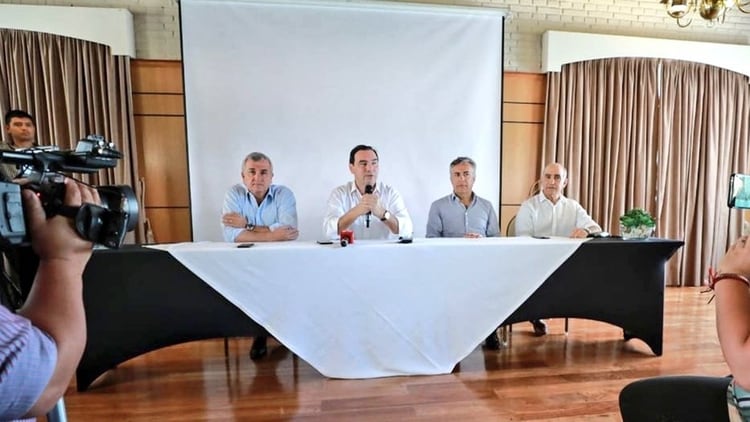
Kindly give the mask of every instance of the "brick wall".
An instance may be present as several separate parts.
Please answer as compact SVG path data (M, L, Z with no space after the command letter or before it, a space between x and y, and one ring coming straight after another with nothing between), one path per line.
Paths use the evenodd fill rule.
M659 0L503 0L425 1L421 3L451 4L497 8L509 12L505 38L505 71L539 72L541 67L541 34L547 30L554 30L690 40L722 43L749 44L750 16L735 10L729 12L725 22L710 27L701 21L696 21L687 28L679 28L673 19L667 16ZM128 8L134 15L137 57L144 59L180 59L180 33L177 0L32 0L0 0L0 3L100 7Z

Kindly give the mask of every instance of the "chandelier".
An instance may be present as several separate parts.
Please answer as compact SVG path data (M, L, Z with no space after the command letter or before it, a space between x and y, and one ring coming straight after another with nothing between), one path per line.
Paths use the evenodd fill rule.
M693 17L696 13L711 25L715 23L723 23L727 12L735 6L741 13L750 13L750 0L661 0L660 3L665 5L667 13L670 17L675 18L679 27L687 27L692 21Z

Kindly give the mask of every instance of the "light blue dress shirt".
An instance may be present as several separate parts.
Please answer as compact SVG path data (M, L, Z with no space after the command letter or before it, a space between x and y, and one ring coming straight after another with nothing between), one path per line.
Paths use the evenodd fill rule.
M433 202L430 208L426 231L426 237L462 237L468 233L476 233L486 237L494 237L499 235L499 225L497 216L491 203L475 194L471 204L467 209L455 194L450 194Z
M259 205L253 194L248 191L244 184L236 184L226 193L222 211L222 215L228 213L235 212L240 214L247 219L248 223L257 226L267 226L272 231L281 226L291 226L297 228L298 224L295 197L290 189L282 185L271 185L263 201ZM222 225L224 241L234 242L236 237L245 229L226 226Z

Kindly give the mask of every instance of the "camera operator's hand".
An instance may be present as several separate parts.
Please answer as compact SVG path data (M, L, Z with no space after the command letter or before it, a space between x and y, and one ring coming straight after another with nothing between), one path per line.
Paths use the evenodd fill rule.
M82 273L91 254L92 244L79 236L74 228L72 219L59 215L47 219L39 199L33 191L23 189L22 193L28 229L31 235L32 247L39 257L40 261L28 299L18 313L27 318L37 327L54 339L57 350L54 372L44 391L27 415L39 416L47 412L64 393L81 358L86 341L86 325L82 294ZM100 199L96 190L66 178L64 204L68 206L77 207L86 202L100 204Z
M24 197L25 211L27 215L27 222L31 237L32 248L39 257L40 261L61 259L69 262L73 265L80 266L81 274L91 253L92 243L81 238L75 230L73 219L58 215L52 218L47 219L39 198L32 190L21 190ZM78 183L67 177L64 181L65 189L64 205L78 207L84 203L101 204L99 194L95 188Z

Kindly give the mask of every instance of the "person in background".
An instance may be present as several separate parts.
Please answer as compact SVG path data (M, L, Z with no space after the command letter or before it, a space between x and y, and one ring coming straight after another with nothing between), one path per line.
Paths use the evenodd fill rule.
M31 190L22 190L27 226L30 232L32 246L39 259L39 264L30 293L24 304L15 314L5 307L0 305L0 419L5 420L41 416L48 412L65 392L81 358L86 342L86 327L82 291L82 274L91 254L92 244L78 236L70 218L59 215L48 219L37 196ZM65 179L65 205L75 207L85 203L99 204L100 200L96 189L77 183L70 179Z
M378 181L379 167L379 159L377 151L369 145L357 145L349 153L349 169L355 180L335 188L328 199L327 210L324 220L324 231L327 237L332 239L338 237L342 230L352 230L355 239L384 239L401 237L410 238L413 234L413 226L409 213L399 192L391 186Z
M720 260L716 271L709 270L709 288L713 289L718 337L724 358L733 376L728 377L674 376L659 377L636 381L626 386L620 393L619 401L621 414L624 422L676 421L686 422L711 421L750 421L750 243L744 235L734 243Z
M426 237L457 237L478 238L499 236L499 224L497 215L490 201L480 197L474 193L473 188L476 176L476 163L470 157L458 157L451 162L449 167L450 179L453 189L452 193L437 200L432 203L429 212L426 230ZM496 329L487 338L485 344L487 348L496 350L500 348L500 343Z
M34 118L28 113L22 110L10 110L4 115L5 131L8 136L7 141L0 143L0 150L11 151L26 149L36 146L36 128ZM18 169L16 165L11 163L2 163L0 166L0 171L7 182L15 179L18 173Z
M591 234L601 233L602 229L583 208L578 202L563 195L563 191L568 182L567 171L563 165L558 163L550 163L543 169L540 182L541 186L541 192L523 202L515 220L515 230L517 236L552 236L578 238L584 238ZM547 324L542 320L533 320L534 333L539 336L547 334Z
M272 185L274 175L272 163L269 157L259 152L252 152L243 159L241 173L242 182L231 187L226 193L222 211L223 238L228 242L254 242L295 240L298 236L298 227L295 197L290 189L282 185ZM252 360L260 359L267 354L267 334L258 336L254 340L249 353Z

